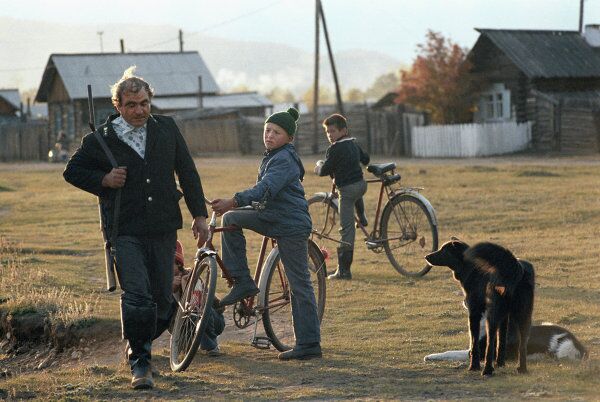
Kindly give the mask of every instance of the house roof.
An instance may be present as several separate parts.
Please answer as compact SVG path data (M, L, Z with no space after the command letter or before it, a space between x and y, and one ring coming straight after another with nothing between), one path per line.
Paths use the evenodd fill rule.
M0 89L0 98L2 98L12 106L13 106L15 110L19 110L20 108L20 102L21 102L19 93L18 89Z
M215 93L219 91L218 85L197 51L184 52L124 53L64 54L53 54L49 57L36 98L37 102L46 102L54 80L58 73L71 100L87 98L87 85L91 84L95 98L110 98L110 86L120 79L124 70L133 65L137 65L136 74L145 79L155 90L155 94L160 96L179 95L190 95L198 92L198 76L202 77L203 93Z
M203 99L203 108L209 109L214 108L237 108L260 107L272 107L272 102L263 95L253 92L245 92L243 93L238 93L204 96ZM155 97L152 101L152 105L162 110L181 110L198 108L198 96L185 96L183 97Z
M600 77L600 48L592 48L577 31L529 30L480 29L476 29L481 35L471 51L474 55L486 37L497 47L529 78L571 78Z

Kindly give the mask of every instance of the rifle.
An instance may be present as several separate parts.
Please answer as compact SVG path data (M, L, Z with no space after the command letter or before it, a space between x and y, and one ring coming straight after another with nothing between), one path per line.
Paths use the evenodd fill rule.
M116 263L116 248L114 244L116 237L118 213L121 195L121 191L119 188L115 197L115 218L113 224L113 230L110 239L107 234L104 217L100 202L100 196L98 199L100 226L104 244L107 291L112 292L116 289L115 267ZM113 167L117 167L113 156L100 134L96 131L95 122L95 116L91 85L87 84L88 96L89 120L89 127L95 134L102 147L109 158Z

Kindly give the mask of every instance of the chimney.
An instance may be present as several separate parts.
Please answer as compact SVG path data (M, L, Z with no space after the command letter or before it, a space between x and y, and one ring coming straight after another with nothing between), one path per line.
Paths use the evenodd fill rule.
M586 42L592 47L600 47L600 24L586 24L585 27L584 33L583 35Z

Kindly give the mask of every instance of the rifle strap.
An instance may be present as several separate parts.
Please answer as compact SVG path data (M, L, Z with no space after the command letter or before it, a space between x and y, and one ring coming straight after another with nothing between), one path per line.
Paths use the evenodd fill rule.
M122 189L118 188L115 195L114 204L114 211L112 225L112 230L110 234L109 241L111 245L111 253L113 253L113 257L116 249L116 240L118 232L118 223L120 210L121 196ZM114 156L100 133L100 130L96 130L94 134L97 140L105 153L111 164L113 168L118 168L118 165Z

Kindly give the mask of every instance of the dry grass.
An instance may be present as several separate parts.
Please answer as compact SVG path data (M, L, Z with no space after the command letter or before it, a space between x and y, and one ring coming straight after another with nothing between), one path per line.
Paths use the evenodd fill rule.
M425 187L424 193L438 212L440 241L455 235L470 243L485 240L501 243L535 265L537 276L535 320L555 322L568 327L590 349L590 359L580 364L547 360L531 363L529 376L516 375L515 362L497 371L495 378L484 380L458 363L423 363L424 354L467 347L468 337L461 296L447 269L435 268L421 280L398 276L382 254L373 254L357 242L352 282L329 284L326 310L322 328L324 360L298 363L277 362L274 352L251 349L247 333L231 331L222 344L227 356L211 360L199 355L186 373L169 373L167 349L156 349L156 364L163 373L157 380L158 390L135 394L127 389L128 375L125 367L113 364L56 368L0 380L0 388L14 396L23 391L47 399L133 399L318 399L506 399L597 400L600 383L600 278L597 230L600 223L600 159L514 157L476 160L396 160L405 185ZM24 249L24 265L41 267L48 274L43 282L50 287L68 289L81 303L92 302L103 290L103 261L95 198L69 187L62 181L59 165L0 165L0 233ZM197 159L207 197L226 197L254 182L259 158ZM96 317L118 321L118 295L100 297ZM307 173L305 184L307 194L329 189L328 180ZM195 245L187 227L179 232L190 261ZM254 265L259 238L249 234L249 262ZM376 189L370 189L366 202L368 208L375 206ZM113 350L96 352L119 355L117 338ZM305 158L305 165L309 171L315 159ZM328 260L330 270L335 262Z

